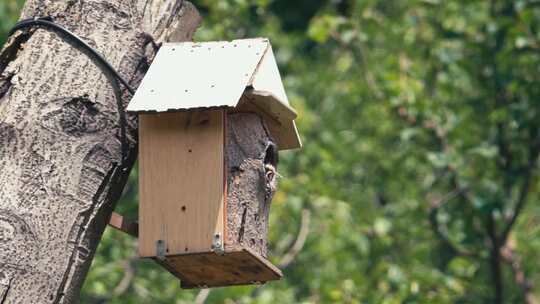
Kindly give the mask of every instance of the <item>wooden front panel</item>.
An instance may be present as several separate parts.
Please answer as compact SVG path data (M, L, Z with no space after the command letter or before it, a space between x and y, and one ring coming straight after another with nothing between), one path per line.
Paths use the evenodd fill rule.
M140 168L139 251L141 257L156 257L156 241L163 240L167 249L166 255L174 255L210 251L215 234L223 235L225 189L224 152L224 122L225 118L223 109L212 111L152 114L141 114L139 121L139 143L140 148L139 163Z

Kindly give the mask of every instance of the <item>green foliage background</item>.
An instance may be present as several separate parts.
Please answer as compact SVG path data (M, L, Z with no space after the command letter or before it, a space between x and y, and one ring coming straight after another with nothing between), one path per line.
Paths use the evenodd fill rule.
M540 148L540 6L536 0L492 1L444 0L327 0L305 1L269 0L194 0L204 17L204 23L197 35L199 41L265 36L271 38L291 102L301 114L298 123L305 146L302 150L282 154L280 190L274 201L271 216L271 252L275 263L279 263L297 236L304 209L311 213L308 238L302 250L291 265L284 270L284 280L261 287L237 287L212 290L206 303L521 303L532 297L540 298L538 253L540 249L540 212L537 161ZM177 280L153 263L134 259L136 245L131 238L107 229L84 288L82 303L192 303L198 291L181 291ZM0 43L16 20L21 1L0 0ZM118 208L119 212L135 217L137 207L137 174L135 170ZM134 269L134 278L127 280L126 269ZM515 279L523 273L525 280Z

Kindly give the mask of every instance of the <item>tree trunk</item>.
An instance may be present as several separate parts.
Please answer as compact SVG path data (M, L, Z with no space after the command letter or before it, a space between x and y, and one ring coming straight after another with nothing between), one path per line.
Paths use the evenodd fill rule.
M57 34L43 29L32 29L16 35L9 40L0 55L0 303L68 303L77 302L78 295L99 241L137 155L136 119L128 115L126 128L121 127L117 98L121 98L124 107L130 98L125 89L112 85L111 77L79 49ZM157 44L169 40L190 40L201 18L191 3L180 0L29 0L24 7L22 17L52 16L55 21L77 34L101 53L134 87L138 85L157 49Z
M237 113L228 115L227 142L227 162L228 178L227 187L228 191L227 202L227 238L229 246L242 245L248 247L263 257L267 258L268 229L270 208L270 204L277 187L277 172L278 154L277 147L262 118L252 113Z

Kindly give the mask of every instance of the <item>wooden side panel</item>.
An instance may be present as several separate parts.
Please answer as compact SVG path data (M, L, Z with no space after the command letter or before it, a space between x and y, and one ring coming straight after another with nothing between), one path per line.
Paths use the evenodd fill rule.
M172 257L168 257L166 261L157 261L163 266L180 279L182 288L187 288L220 287L238 285L261 284L269 281L278 280L282 277L281 271L264 258L247 248L236 247L227 249L225 253L221 255L211 252L200 254L184 255Z
M224 110L188 112L153 114L141 114L139 124L140 147L139 164L140 168L139 251L141 257L156 257L156 241L161 240L165 241L166 251L165 255L173 255L211 251L213 239L216 234L223 236L224 218L224 199L226 195L224 191Z

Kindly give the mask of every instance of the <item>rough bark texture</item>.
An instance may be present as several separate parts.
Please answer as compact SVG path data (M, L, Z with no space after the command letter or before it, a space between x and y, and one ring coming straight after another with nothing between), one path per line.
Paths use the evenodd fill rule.
M232 242L227 245L241 244L250 248L264 257L267 257L268 220L271 200L276 188L276 174L278 158L277 148L266 127L263 120L256 114L244 113L230 114L228 118L227 139L228 194L227 199L227 241Z
M73 44L68 43L55 33L40 29L32 29L10 39L0 55L0 303L71 303L76 301L100 238L136 157L136 122L131 116L125 129L121 128L117 100L121 97L125 106L129 98L124 89L111 85L111 78ZM105 56L118 71L136 87L157 49L157 43L167 40L181 40L190 39L199 21L197 11L190 3L179 0L28 0L21 17L52 16L56 22L76 33Z

